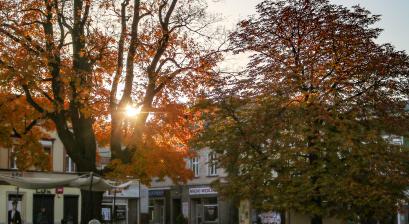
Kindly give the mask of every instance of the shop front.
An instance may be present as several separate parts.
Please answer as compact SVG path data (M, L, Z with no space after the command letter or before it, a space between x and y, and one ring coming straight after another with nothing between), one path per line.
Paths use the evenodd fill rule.
M193 187L189 189L190 203L190 220L192 224L196 224L219 223L219 204L217 192L210 187Z
M260 211L256 209L252 208L251 202L248 200L244 200L240 202L239 211L239 223L242 224L282 224L286 223L285 218L286 220L286 213L284 212L270 211ZM296 219L294 223L300 223L301 221L300 219ZM306 221L302 220L302 223L307 222L308 224L308 221Z
M130 181L126 187L113 189L104 193L103 200L101 208L102 222L105 223L115 223L117 224L138 223L139 209L139 195L140 189L139 183L135 181Z
M149 203L148 207L149 211L149 224L165 224L170 223L170 193L169 189L150 189L148 195L149 193Z
M9 223L9 213L19 213L21 218L21 222L25 224L35 224L41 221L45 221L49 223L61 223L62 220L70 220L74 224L79 223L80 217L80 190L75 188L43 189L32 190L28 189L18 189L14 186L8 185L4 183L0 185L0 224Z

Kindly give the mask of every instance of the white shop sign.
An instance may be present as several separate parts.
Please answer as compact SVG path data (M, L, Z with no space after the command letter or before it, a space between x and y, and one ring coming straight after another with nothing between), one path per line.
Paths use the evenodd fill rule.
M211 188L209 187L202 187L200 188L190 188L189 191L189 195L195 195L212 194L216 194L218 193Z

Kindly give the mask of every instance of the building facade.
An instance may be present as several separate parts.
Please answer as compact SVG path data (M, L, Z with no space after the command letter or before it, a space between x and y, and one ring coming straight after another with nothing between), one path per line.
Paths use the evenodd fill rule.
M12 208L12 203L17 201L17 209L20 213L23 224L37 223L41 209L45 211L47 221L50 223L61 223L62 220L69 220L75 224L80 223L81 199L80 189L74 188L40 189L34 190L24 189L20 189L5 182L0 181L0 224L4 224L8 223L8 213ZM29 168L28 171L22 172L18 169L13 149L0 148L0 175L45 178L51 178L72 177L77 176L75 165L66 153L62 143L55 134L51 134L51 138L40 141L45 152L48 156L50 171L45 172L33 167Z
M121 189L116 189L111 191L105 192L103 196L102 209L102 220L104 223L108 223L127 224L127 223L134 224L139 223L139 213L140 203L139 199L141 186L139 182L135 181L130 181L127 186Z
M149 224L177 224L181 223L198 224L234 224L238 223L237 218L238 211L229 199L221 197L219 193L211 187L211 183L216 180L223 179L226 175L223 169L217 167L215 162L216 156L211 150L205 148L198 151L197 156L189 160L186 160L186 165L191 169L194 174L194 178L183 185L175 185L170 179L160 180L153 180L149 192L149 203L148 208L149 220Z
M5 224L9 222L8 213L12 208L12 202L17 201L17 210L20 212L23 224L37 224L40 211L44 209L47 217L48 223L61 223L64 221L75 224L80 223L81 219L81 191L77 188L40 189L34 190L18 188L0 180L0 224ZM56 133L50 133L51 138L40 141L44 151L48 156L49 171L42 171L34 166L23 172L17 167L17 158L13 149L4 148L0 148L0 175L42 178L54 178L58 179L78 176L76 165L66 152L62 143ZM109 223L128 223L132 224L141 223L139 213L142 210L147 214L148 195L146 186L141 185L138 181L134 180L115 191L104 192L102 206L102 222ZM97 151L97 169L102 169L110 162L111 154L109 149L100 147ZM143 207L141 210L140 192L141 188L145 199L142 201Z

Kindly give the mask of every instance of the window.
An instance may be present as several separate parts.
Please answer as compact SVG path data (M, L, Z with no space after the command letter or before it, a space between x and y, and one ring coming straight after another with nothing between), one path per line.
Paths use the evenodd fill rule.
M48 168L46 169L51 171L52 169L52 164L53 166L52 161L53 163L52 158L52 147L51 145L47 145L43 144L43 149L45 154L47 155L48 159L48 166L47 166Z
M9 169L18 169L17 164L17 159L16 152L14 147L12 147L9 151Z
M203 212L204 216L204 221L207 222L215 222L215 224L218 220L218 204L216 196L215 198L205 198L204 201L203 209L205 210Z
M193 159L192 157L190 164L191 162L191 168L193 172L195 177L198 177L199 175L199 157L194 157Z
M217 174L216 154L214 152L210 152L208 155L208 162L207 160L208 168L208 176L217 176L218 172Z
M75 172L76 170L76 166L74 162L69 156L68 154L65 154L65 172Z

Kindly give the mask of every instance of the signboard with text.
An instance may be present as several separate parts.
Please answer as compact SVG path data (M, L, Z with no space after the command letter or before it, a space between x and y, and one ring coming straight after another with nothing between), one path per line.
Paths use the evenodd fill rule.
M164 197L165 195L165 191L163 190L149 190L149 197Z
M189 195L200 195L213 194L217 194L216 190L215 192L211 187L201 187L197 188L190 188L189 191Z
M59 187L55 189L56 194L63 194L64 192L64 188L63 187Z

